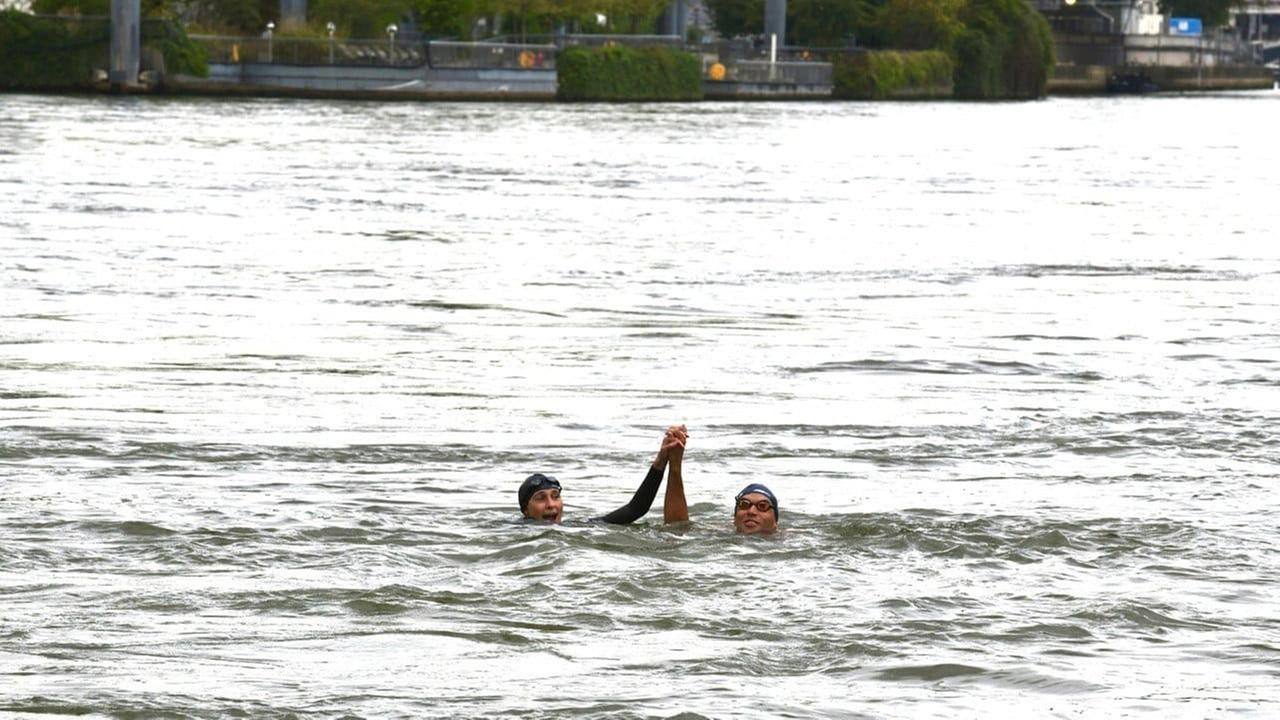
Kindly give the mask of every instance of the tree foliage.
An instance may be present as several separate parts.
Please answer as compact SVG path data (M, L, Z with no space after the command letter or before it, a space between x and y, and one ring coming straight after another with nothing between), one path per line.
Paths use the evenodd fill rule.
M32 11L37 14L53 15L110 16L111 0L32 0L31 5ZM140 0L141 17L169 17L174 14L172 0Z
M880 8L876 18L882 40L887 47L906 50L941 50L947 52L952 50L955 39L964 28L958 17L965 0L890 0Z
M845 46L854 40L863 44L874 36L878 6L885 0L788 0L786 16L786 36L784 44L794 46L834 47ZM720 35L727 37L760 35L764 26L764 0L706 0L705 4Z
M787 9L786 44L794 46L839 47L849 45L866 34L874 26L877 8L871 0L788 0Z
M1160 9L1162 13L1174 17L1180 17L1199 18L1205 27L1217 27L1226 25L1229 21L1231 8L1243 5L1242 0L1160 0Z
M1033 10L1022 0L968 0L959 15L965 29L956 37L954 52L956 60L955 92L958 97L976 99L1022 99L1042 97L1046 91L1048 78L1054 62L1052 36L1047 22L1041 14Z
M312 24L335 22L341 35L355 37L381 37L387 24L410 22L420 32L429 37L449 37L468 40L476 33L485 36L498 33L508 35L548 34L560 27L576 27L589 32L649 32L670 0L311 0L307 11ZM596 21L597 13L605 15L607 24L601 28ZM198 0L202 2L244 2L252 0ZM486 20L483 26L477 23L482 18Z
M40 18L15 10L2 10L0 14L0 87L21 88L73 88L90 86L93 67L105 66L111 26L105 21L70 22L52 18Z
M99 17L59 17L37 16L14 10L0 10L0 87L47 89L76 89L92 87L94 70L105 68L108 62L111 28L109 19ZM203 48L191 42L181 27L172 20L148 19L141 22L140 38L142 49L158 51L163 58L166 73L207 74L207 56Z
M704 4L718 33L724 37L731 37L755 35L763 32L764 20L764 0L705 0Z
M431 37L453 37L461 39L470 39L480 4L475 0L412 0L409 8L416 22L419 31Z
M411 8L407 0L310 0L308 4L308 16L314 25L333 21L339 29L339 34L346 37L378 38L385 37L385 28L391 24L399 24Z

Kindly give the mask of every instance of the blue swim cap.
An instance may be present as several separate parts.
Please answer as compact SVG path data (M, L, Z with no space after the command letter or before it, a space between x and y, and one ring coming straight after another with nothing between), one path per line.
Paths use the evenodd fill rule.
M775 496L765 485L758 483L752 483L743 488L735 497L735 505L746 494L756 493L764 495L769 501L772 506L773 513L777 522L779 514L778 502Z
M526 512L528 502L534 493L540 490L549 488L553 489L560 490L561 486L558 480L552 476L545 475L540 473L536 473L527 477L518 490L518 497L520 508L522 513Z

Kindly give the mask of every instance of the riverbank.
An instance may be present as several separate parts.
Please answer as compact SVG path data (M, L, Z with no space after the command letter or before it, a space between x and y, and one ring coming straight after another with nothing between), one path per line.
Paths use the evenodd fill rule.
M378 72L368 68L301 68L210 65L210 79L181 75L164 78L163 84L135 89L139 92L191 95L333 98L416 101L556 101L555 71L438 70L415 73ZM1150 80L1141 90L1148 92L1211 92L1247 90L1264 91L1276 88L1276 76L1268 69L1259 67L1175 68L1154 67L1113 69L1101 66L1069 66L1056 68L1047 88L1050 96L1111 94L1118 91L1111 81L1120 73ZM831 88L800 83L740 82L703 82L706 101L773 100L820 101L833 99ZM903 91L879 99L897 101L946 100L937 94L915 95Z
M108 84L106 71L100 68L85 82L58 85L12 86L3 89L21 92L87 92L228 97L285 97L395 101L557 102L558 70L551 61L546 68L502 68L354 65L299 65L259 62L209 62L207 76L166 72L162 56L151 54L146 57L138 85L121 88ZM1277 80L1270 69L1254 66L1170 67L1135 66L1115 68L1098 65L1057 66L1047 83L1047 95L1096 95L1139 92L1209 92L1274 89ZM878 100L909 101L950 99L949 86L925 91L912 87L899 88L873 98L842 97L832 80L832 66L827 63L777 63L742 61L728 65L728 70L703 69L702 99L713 101L769 100L773 101ZM720 72L722 80L707 77Z
M557 81L555 69L519 70L500 69L398 68L359 66L298 66L258 63L223 64L210 62L208 78L146 70L139 85L122 90L132 94L181 95L220 97L283 97L401 101L556 102ZM1121 77L1146 81L1133 91L1158 92L1209 92L1274 89L1277 80L1270 70L1261 67L1165 68L1157 67L1109 68L1102 66L1058 66L1048 84L1048 95L1102 95L1119 91L1114 82ZM703 80L704 99L711 101L774 100L815 101L834 100L830 84L769 81L766 77L753 82ZM68 88L24 88L21 92L114 92L102 72L97 81ZM918 95L899 91L878 99L908 101L947 99L936 94Z
M1099 55L1095 39L1087 46L1072 45L1059 36L1059 61L1040 90L1018 94L992 88L974 97L950 82L964 73L942 52L848 51L818 58L805 51L779 53L775 59L761 58L751 43L731 42L692 46L673 36L614 36L604 41L606 47L580 51L578 43L600 43L598 36L563 37L564 48L555 44L435 41L404 45L354 40L335 42L300 38L188 36L171 21L145 27L136 82L109 82L108 59L109 24L101 19L51 19L9 14L12 21L40 30L44 35L21 34L0 53L0 90L27 92L123 92L145 94L335 98L401 101L507 101L602 100L606 101L723 100L921 100L1032 97L1047 94L1099 94L1114 92L1269 90L1276 84L1272 72L1260 66L1223 64L1217 55L1181 53L1171 45L1156 56L1185 63L1168 66L1121 62L1124 46L1108 45L1109 53ZM566 91L562 56L573 51L601 57L649 52L668 59L645 72L637 62L616 58L597 67L596 90ZM678 60L688 66L673 90L673 78L643 77ZM633 85L628 94L611 91ZM1086 62L1105 55L1109 62Z

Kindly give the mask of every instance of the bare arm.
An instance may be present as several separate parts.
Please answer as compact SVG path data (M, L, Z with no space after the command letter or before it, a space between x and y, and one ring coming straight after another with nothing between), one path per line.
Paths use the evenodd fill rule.
M683 426L671 426L667 430L659 450L644 480L628 503L596 520L612 524L630 524L647 514L655 498L662 480L663 472L668 463L670 454L673 449L683 449L685 431ZM664 518L666 513L664 500Z
M689 518L682 477L682 459L687 437L685 426L669 428L663 444L665 448L670 443L667 450L669 466L664 504L664 523L687 522Z

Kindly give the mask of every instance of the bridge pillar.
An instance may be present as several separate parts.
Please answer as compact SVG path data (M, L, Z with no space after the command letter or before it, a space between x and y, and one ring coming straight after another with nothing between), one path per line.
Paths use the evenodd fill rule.
M113 89L120 89L137 86L140 66L140 0L111 0L111 35L108 79Z
M280 19L281 29L296 29L305 26L307 18L307 0L280 0Z
M764 33L766 45L769 41L769 35L777 35L777 45L780 49L785 43L786 15L786 0L765 0L765 14Z
M672 0L663 12L660 27L661 34L674 35L685 38L687 34L689 8L687 0Z

